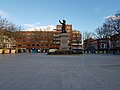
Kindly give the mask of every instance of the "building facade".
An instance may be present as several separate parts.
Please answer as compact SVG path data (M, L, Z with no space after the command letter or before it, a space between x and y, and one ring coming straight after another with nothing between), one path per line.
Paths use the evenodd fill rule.
M111 50L113 53L114 54L120 54L120 34L116 34L112 36L111 37Z
M110 38L104 38L98 39L88 38L90 39L84 40L84 50L88 53L105 53L103 54L107 53L110 53L111 46L111 42Z
M83 43L84 53L90 53L92 48L90 48L94 45L92 44L91 43L95 40L91 37L83 41Z
M19 31L15 33L19 36L16 41L16 47L18 50L18 52L21 52L22 49L22 52L34 52L32 51L46 52L50 49L59 49L60 43L60 34L62 30L61 29L61 25L57 25L55 30L51 31ZM69 38L68 36L68 41L69 49L73 49L73 47L76 48L74 47L82 49L81 38L82 40L81 36L82 37L80 33L80 31L75 30L77 31L72 30L72 25L66 25L66 30L68 34ZM77 42L72 42L75 41L76 41L77 39Z
M7 36L0 36L0 49L4 49L2 48L8 49L12 49L16 47L16 40L14 38L10 38Z

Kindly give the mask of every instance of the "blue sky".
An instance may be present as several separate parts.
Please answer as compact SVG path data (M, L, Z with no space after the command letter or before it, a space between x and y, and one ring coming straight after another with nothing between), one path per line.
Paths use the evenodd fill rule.
M52 25L56 25L59 24L58 20L61 19L59 20L65 19L67 22L67 24L72 24L74 30L80 30L81 32L86 31L93 31L104 22L105 17L115 14L118 11L116 10L120 10L120 0L0 0L0 14L5 17L6 17L18 25L31 24L38 24L42 26Z

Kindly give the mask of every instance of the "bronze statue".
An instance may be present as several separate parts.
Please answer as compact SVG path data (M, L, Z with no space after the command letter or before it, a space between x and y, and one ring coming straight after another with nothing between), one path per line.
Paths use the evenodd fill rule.
M63 24L59 19L60 24L62 24L62 33L67 33L66 30L66 22L67 21L63 20Z

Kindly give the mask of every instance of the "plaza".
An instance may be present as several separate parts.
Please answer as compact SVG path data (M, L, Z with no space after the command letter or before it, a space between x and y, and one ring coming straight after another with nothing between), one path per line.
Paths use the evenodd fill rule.
M70 55L49 55L41 53L22 53L20 54L0 54L0 90L120 90L120 57L119 55L99 54L90 54L74 55L68 56Z

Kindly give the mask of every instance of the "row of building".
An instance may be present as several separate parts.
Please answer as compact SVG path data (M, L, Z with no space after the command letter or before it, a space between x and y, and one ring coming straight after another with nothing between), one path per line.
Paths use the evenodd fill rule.
M59 49L60 43L60 37L61 29L61 25L57 25L55 30L49 31L50 30L46 31L39 30L35 31L19 31L15 32L15 33L17 37L15 39L13 38L9 38L8 36L0 34L0 53L11 53L13 49L13 52L19 52L17 53L24 52L46 52L50 49ZM82 43L82 36L80 32L80 31L72 29L72 25L66 25L66 29L68 36L68 41L69 49L72 50L84 50L85 53L107 53L120 54L120 34L116 34L112 36L109 38L96 39L90 38L83 41L83 46Z
M84 40L84 46L83 44L84 48L84 51L87 53L109 53L116 54L120 54L120 34L116 34L108 38L96 39L91 38Z
M16 39L12 40L14 39L9 38L6 36L1 37L4 38L0 40L0 48L2 49L6 48L4 49L16 49L16 52L42 52L46 52L50 49L59 49L60 43L60 37L61 29L61 25L57 25L55 30L49 31L39 31L41 30L33 31L18 31L14 33L17 35ZM69 49L76 50L82 50L82 36L80 32L81 31L75 30L72 29L72 25L68 25L67 23L66 28L66 29L68 36L68 41Z

